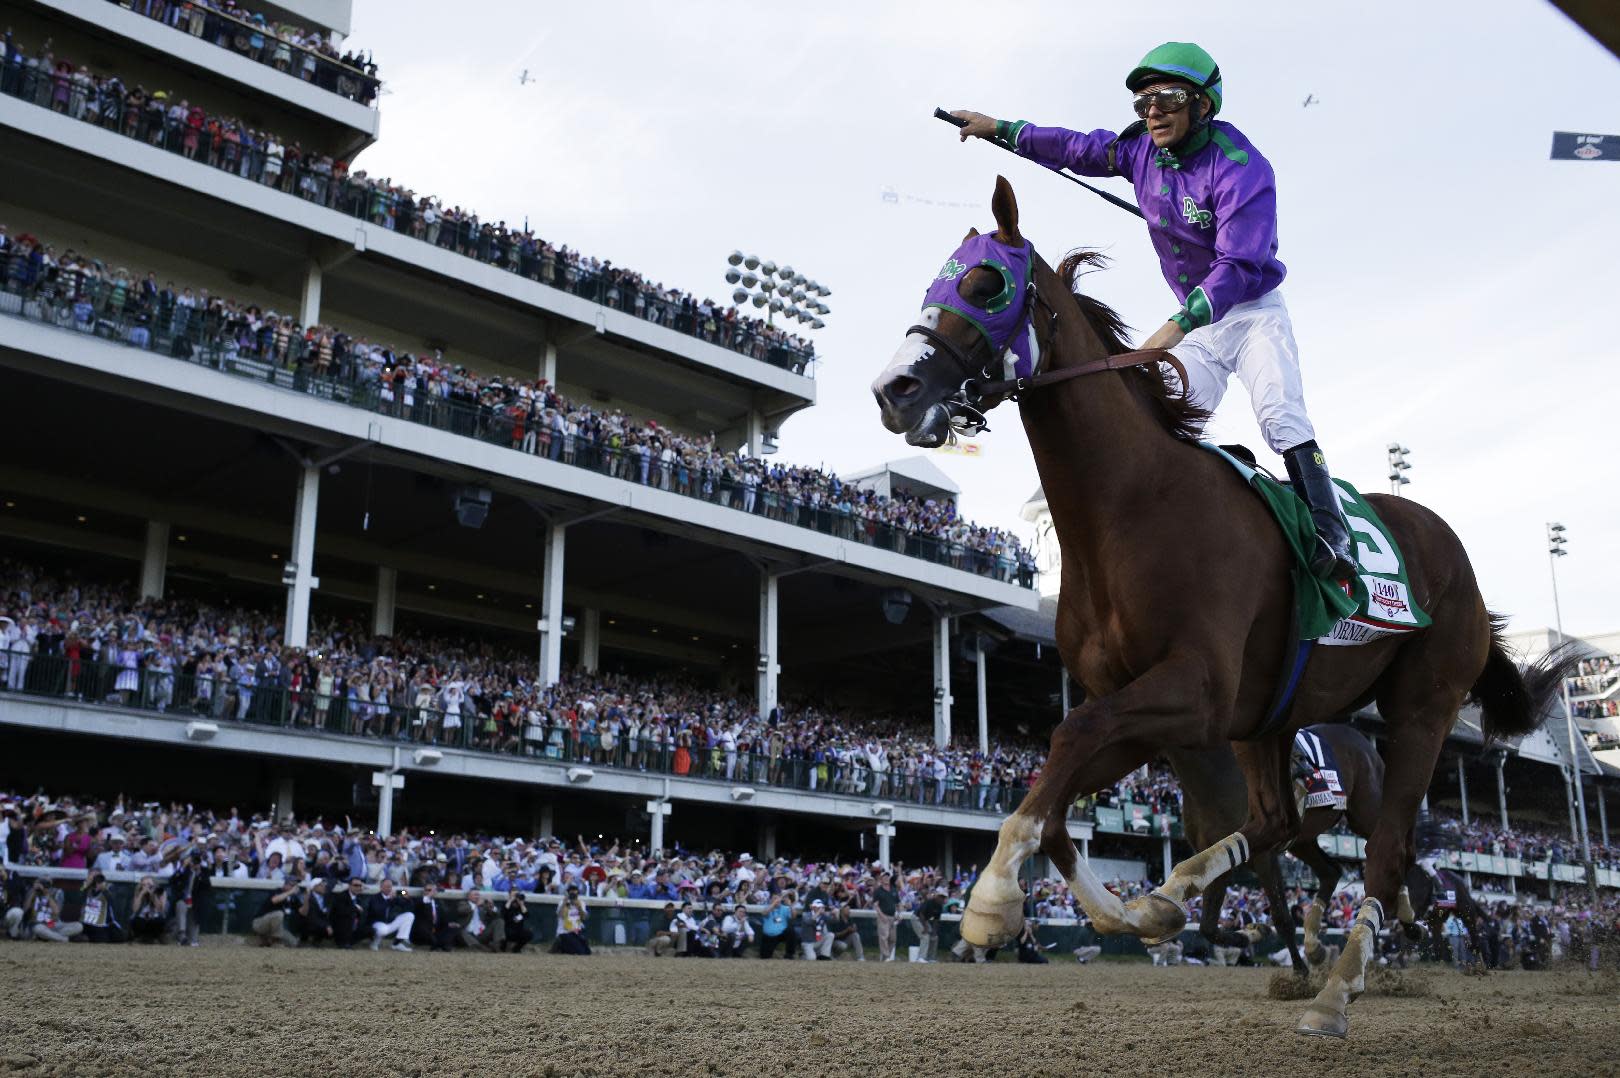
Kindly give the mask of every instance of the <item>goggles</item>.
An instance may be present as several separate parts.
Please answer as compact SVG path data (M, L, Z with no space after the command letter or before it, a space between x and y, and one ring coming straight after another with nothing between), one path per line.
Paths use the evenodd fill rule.
M1161 113L1170 114L1181 111L1199 94L1181 87L1176 87L1149 93L1141 93L1134 95L1132 104L1135 114L1140 118L1146 118L1152 108L1156 106Z

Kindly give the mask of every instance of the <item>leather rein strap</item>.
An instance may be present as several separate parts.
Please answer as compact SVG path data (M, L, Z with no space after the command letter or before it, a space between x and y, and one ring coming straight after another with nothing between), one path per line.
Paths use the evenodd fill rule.
M1007 398L1017 400L1020 394L1031 390L1044 388L1096 373L1156 363L1166 363L1176 371L1185 392L1190 386L1184 365L1167 349L1147 349L1123 352L1058 370L1039 373L1029 377L970 383L971 391L981 399Z

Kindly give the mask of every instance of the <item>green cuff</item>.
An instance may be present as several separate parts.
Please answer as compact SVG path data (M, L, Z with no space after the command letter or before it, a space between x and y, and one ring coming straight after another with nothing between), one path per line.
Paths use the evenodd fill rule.
M1213 320L1212 306L1204 290L1200 286L1194 288L1188 296L1184 307L1195 327L1208 326Z
M1029 125L1027 121L1013 121L997 120L995 130L995 136L996 140L1016 149L1018 140L1023 128Z
M1190 333L1195 327L1186 310L1179 310L1170 317L1169 321L1176 323L1184 333Z

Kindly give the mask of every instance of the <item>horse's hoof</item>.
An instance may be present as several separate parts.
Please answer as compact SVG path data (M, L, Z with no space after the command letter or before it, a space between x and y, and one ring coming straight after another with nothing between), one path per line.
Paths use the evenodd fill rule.
M1022 902L986 911L975 909L971 902L962 917L959 927L960 937L972 946L986 949L1006 946L1017 940L1023 929Z
M1296 1034L1341 1039L1347 1038L1348 1022L1347 1016L1314 1006L1307 1009L1296 1028Z
M1180 905L1156 890L1126 903L1126 912L1133 933L1139 937L1149 946L1155 946L1178 936L1186 925L1186 914Z
M1312 949L1307 949L1304 956L1308 964L1313 965L1321 965L1327 957L1327 951L1325 946L1319 945Z
M1402 932L1407 940L1414 943L1419 942L1423 939L1424 934L1422 928L1414 922L1402 924Z

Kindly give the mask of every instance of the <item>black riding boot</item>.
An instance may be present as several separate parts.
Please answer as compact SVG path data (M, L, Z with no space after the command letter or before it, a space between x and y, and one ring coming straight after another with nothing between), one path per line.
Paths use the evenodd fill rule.
M1324 580L1344 580L1356 572L1349 531L1322 453L1313 439L1285 451L1283 455L1287 472L1295 490L1309 506L1317 533L1317 544L1311 556L1310 567L1315 575Z

